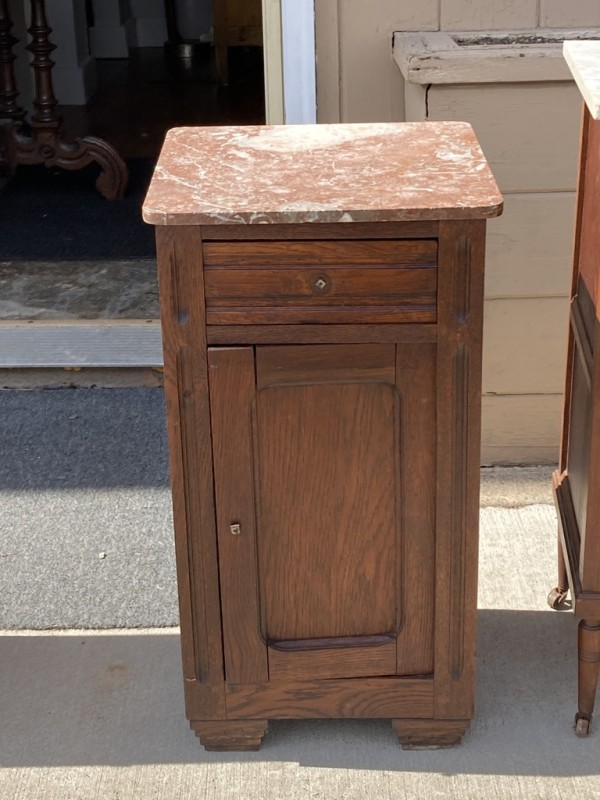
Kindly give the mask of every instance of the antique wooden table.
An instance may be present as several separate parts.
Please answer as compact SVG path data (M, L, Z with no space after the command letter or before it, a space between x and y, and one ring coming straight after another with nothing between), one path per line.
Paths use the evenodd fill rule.
M598 491L600 484L600 331L599 327L600 287L600 41L573 41L564 43L565 56L585 101L582 126L571 306L563 429L559 469L554 475L555 498L559 517L559 570L558 587L549 594L549 603L554 607L560 607L570 587L575 614L580 618L578 642L578 711L575 718L575 732L585 737L590 731L600 668L600 502Z
M125 190L128 178L127 167L115 149L104 140L90 136L70 140L61 127L61 118L56 110L58 103L53 91L51 54L55 47L49 40L51 30L47 23L44 0L30 0L31 9L30 42L27 48L31 53L35 82L34 112L28 121L24 110L17 104L18 92L13 65L15 57L12 49L17 41L10 33L13 26L8 7L8 0L0 0L0 174L12 173L18 164L54 166L69 170L77 170L95 162L102 168L95 185L98 191L109 200L121 198Z
M473 716L479 492L481 352L485 218L500 214L502 199L470 126L465 122L175 129L168 134L144 207L145 221L156 224L187 715L204 746L211 749L257 749L270 719L312 717L389 717L403 746L440 746L458 743Z

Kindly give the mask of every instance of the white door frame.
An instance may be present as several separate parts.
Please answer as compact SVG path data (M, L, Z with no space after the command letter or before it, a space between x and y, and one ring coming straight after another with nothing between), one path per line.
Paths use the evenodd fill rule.
M266 113L267 124L292 124L316 122L316 72L314 0L262 0L264 43Z

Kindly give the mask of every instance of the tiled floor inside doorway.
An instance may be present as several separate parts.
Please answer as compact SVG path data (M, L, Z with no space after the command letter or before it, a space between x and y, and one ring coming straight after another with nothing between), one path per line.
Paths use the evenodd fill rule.
M99 77L99 89L87 106L59 106L64 128L70 137L93 135L105 139L115 146L124 159L146 160L151 164L155 162L167 130L175 126L261 124L265 121L262 48L230 48L230 82L228 86L217 86L213 50L209 48L195 60L178 59L167 55L163 48L145 48L132 51L129 59L103 60L97 62ZM55 170L56 176L42 175L35 205L35 219L27 219L11 233L11 253L0 251L0 320L53 320L154 318L158 315L155 264L152 245L145 257L133 258L124 254L108 259L80 249L64 258L40 257L40 246L33 258L29 250L33 236L41 237L43 254L45 237L55 236L45 224L44 204L53 210L64 194L57 186L77 176ZM106 206L107 221L105 228L123 223L114 203ZM91 178L89 192L90 203L110 203L98 198ZM76 240L77 226L72 222L66 236ZM0 217L3 202L8 202L7 192L0 192ZM134 223L142 225L140 212ZM42 168L18 167L22 171ZM144 194L138 189L140 206Z

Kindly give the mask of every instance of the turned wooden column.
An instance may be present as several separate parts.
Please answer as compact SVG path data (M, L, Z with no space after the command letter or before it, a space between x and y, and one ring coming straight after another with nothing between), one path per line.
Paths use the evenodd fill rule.
M28 30L31 40L27 48L31 54L35 81L34 112L28 121L16 101L18 94L14 73L14 56L12 49L17 40L10 34L12 22L9 16L7 0L0 0L0 120L5 120L3 139L0 143L0 165L4 162L10 173L19 164L28 165L43 164L47 167L54 166L69 170L77 170L95 162L102 168L95 187L108 200L122 198L127 184L128 172L125 164L115 149L104 140L90 136L68 141L61 127L61 118L57 111L58 102L53 90L51 53L56 48L50 41L51 30L47 22L44 0L31 0L31 24Z
M574 728L577 736L587 736L590 730L595 701L600 670L600 620L583 620L579 623L578 636L578 711L575 718Z
M0 119L7 119L21 121L25 115L25 111L17 104L16 99L19 93L16 84L14 69L15 56L12 49L18 40L10 34L13 24L8 12L8 0L0 0Z
M18 40L10 34L13 24L8 12L8 0L0 0L0 177L11 173L14 160L11 154L10 148L11 138L10 131L15 123L20 123L25 115L24 110L17 104L16 99L18 95L14 70L15 56L12 49Z

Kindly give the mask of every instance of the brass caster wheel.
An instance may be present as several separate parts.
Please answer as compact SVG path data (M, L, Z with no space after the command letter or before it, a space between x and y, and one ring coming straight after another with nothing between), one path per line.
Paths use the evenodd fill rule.
M547 599L548 605L553 609L557 610L563 607L569 590L561 587L555 587L549 592Z
M579 737L584 738L590 734L591 730L591 717L586 716L579 713L577 713L575 718L574 725L575 734Z

